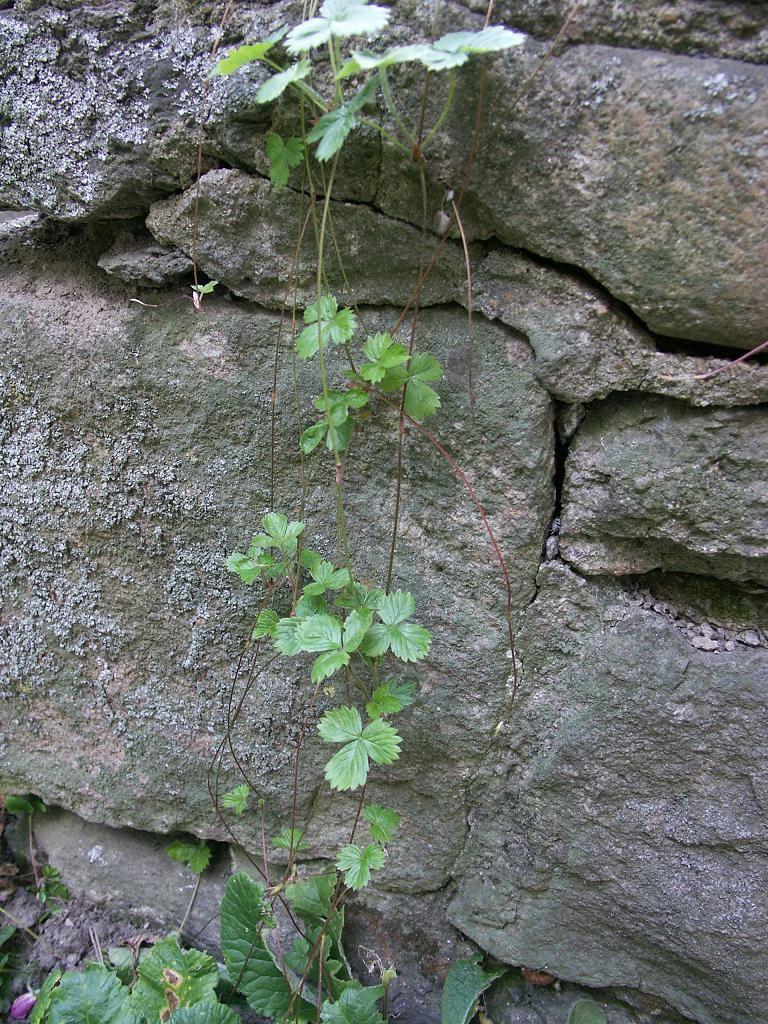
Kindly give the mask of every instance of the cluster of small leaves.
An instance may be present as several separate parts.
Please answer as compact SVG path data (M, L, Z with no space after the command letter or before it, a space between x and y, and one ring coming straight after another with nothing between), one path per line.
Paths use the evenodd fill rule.
M174 861L184 865L197 874L202 874L209 865L211 857L211 849L202 841L195 843L188 843L181 840L173 840L166 848L166 854Z
M265 532L254 535L246 553L234 552L227 559L226 564L229 571L235 573L245 584L252 584L258 579L276 579L285 575L292 564L297 551L298 539L304 530L304 524L299 522L289 522L285 516L279 513L271 512L263 517L262 524Z
M403 344L395 343L389 333L379 333L369 336L362 349L367 361L360 367L359 376L362 380L375 384L382 393L392 393L405 386L405 411L411 418L421 421L434 414L440 406L440 398L429 384L442 379L443 369L437 358L425 353L410 354Z

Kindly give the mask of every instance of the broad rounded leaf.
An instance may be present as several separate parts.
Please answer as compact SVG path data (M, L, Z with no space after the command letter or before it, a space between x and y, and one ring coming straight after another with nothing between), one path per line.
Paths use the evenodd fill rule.
M204 1002L188 1008L181 1008L170 1016L170 1024L241 1024L241 1018L231 1009L227 1006L217 1002Z
M47 1021L51 1024L113 1024L126 1009L126 1003L129 996L128 990L111 971L101 965L91 965L83 973L67 972L62 976L58 986L51 990Z

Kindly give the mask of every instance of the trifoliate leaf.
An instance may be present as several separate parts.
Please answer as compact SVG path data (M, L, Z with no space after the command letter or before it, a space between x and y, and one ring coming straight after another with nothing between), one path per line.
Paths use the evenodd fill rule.
M264 516L262 522L270 543L275 546L284 547L289 542L298 538L304 531L306 525L297 521L289 522L282 513L270 512Z
M262 609L258 614L255 626L252 635L252 639L260 639L267 636L273 637L280 617L271 609Z
M326 713L319 723L318 730L322 738L328 742L346 743L326 764L325 777L333 789L342 790L355 789L366 781L369 768L369 758L380 764L388 764L399 758L401 738L390 724L379 720L373 721L363 728L359 713L355 708L343 707Z
M296 852L304 850L308 848L308 843L303 839L304 834L303 830L297 829L293 829L285 827L280 834L272 839L272 845L277 848L281 849L292 850Z
M393 625L403 622L414 614L416 606L412 593L398 590L383 597L379 603L378 610L381 620L388 625Z
M166 849L166 854L176 862L184 864L197 874L203 873L208 866L211 856L210 848L202 842L194 844L186 843L181 840L174 840Z
M236 48L228 53L226 57L220 59L213 70L212 75L229 75L248 63L261 60L288 31L287 25L273 33L263 41L255 44L247 44Z
M290 169L299 165L303 161L304 148L302 140L298 138L290 138L285 141L275 133L269 133L266 138L266 151L269 162L269 176L272 183L276 188L284 187L288 181Z
M370 826L371 834L376 841L386 844L390 841L394 832L401 820L400 815L392 809L383 807L372 803L364 809L363 816Z
M382 716L396 713L413 703L415 691L415 684L408 682L388 682L380 685L374 690L370 701L366 706L366 711L371 720Z
M292 53L300 53L323 45L332 37L344 37L360 35L370 36L379 32L386 26L390 15L389 9L367 3L367 0L327 0L320 8L319 16L298 25L290 31L287 41L287 50Z
M303 329L296 341L297 352L302 359L311 358L318 350L322 342L323 348L330 342L334 344L343 344L351 339L357 327L357 319L353 311L347 308L339 309L337 299L331 295L321 297L319 317L317 303L309 305L304 313L304 321L308 326Z
M291 85L305 78L310 73L311 67L309 60L302 60L285 70L274 75L261 85L255 96L256 102L263 104L270 102L277 98Z
M349 570L345 569L335 570L331 562L323 560L317 560L309 570L315 582L307 585L303 588L303 592L310 596L318 596L329 590L339 590L348 585L351 581Z
M408 361L409 355L407 348L399 343L394 343L390 334L386 333L378 333L369 337L363 347L363 351L369 361L363 364L360 369L360 375L366 380L377 383L385 377L387 371Z
M222 806L231 810L237 815L241 815L245 812L250 791L250 787L246 784L241 784L224 793L221 799Z
M311 674L311 682L320 682L330 677L340 668L345 666L349 663L350 657L346 651L340 650L336 650L323 653L318 656L313 663Z
M482 958L480 954L476 954L469 958L458 961L449 968L443 989L441 1004L441 1024L468 1024L476 1012L479 997L491 984L505 973L505 968L484 971L479 965Z
M344 873L345 884L354 890L359 890L368 885L371 875L371 871L383 867L386 857L384 850L377 844L371 844L362 849L353 843L341 849L335 863L337 868Z

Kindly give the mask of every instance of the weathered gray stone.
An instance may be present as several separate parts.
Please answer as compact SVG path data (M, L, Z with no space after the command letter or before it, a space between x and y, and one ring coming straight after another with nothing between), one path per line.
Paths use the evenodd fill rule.
M591 0L577 8L570 20L564 39L565 43L600 43L640 49L668 51L692 55L710 55L760 63L768 63L768 22L764 3L750 0ZM569 0L498 0L494 7L495 17L539 37L552 37L560 30L575 5ZM472 0L470 5L484 15L486 7L481 0Z
M99 823L227 838L211 807L205 774L223 734L229 690L259 596L225 573L224 555L246 543L270 501L270 391L279 317L227 299L207 298L200 315L168 293L155 311L134 306L100 273L96 280L71 251L67 264L48 264L44 253L5 274L3 427L2 596L2 788L33 792ZM463 840L468 780L507 697L503 592L484 532L461 486L419 435L408 436L396 584L412 588L434 636L433 655L414 676L421 688L418 703L403 717L404 767L376 771L370 797L401 808L404 820L381 884L394 892L430 891L445 886ZM443 407L431 423L478 485L509 561L516 614L531 601L541 547L552 510L553 418L550 401L533 376L531 350L496 324L476 324L475 376L478 401L473 414L468 404L466 322L460 309L424 310L415 343L444 360ZM293 661L259 674L233 734L234 747L267 805L270 828L287 824L293 747L309 695L304 664ZM377 583L387 565L397 419L380 407L354 443L346 471L352 564L363 577ZM304 750L299 813L314 812L310 855L329 856L355 813L352 796L330 796L320 774L327 752L312 731ZM276 506L292 514L298 507L295 419L290 360L284 353L278 372ZM334 472L330 458L320 450L306 463L309 542L331 553L334 543ZM319 386L315 365L299 366L300 407L306 424ZM395 313L361 310L367 330L390 327ZM258 817L254 812L239 827L245 843L259 847ZM329 380L342 383L347 368L337 356L328 357ZM220 780L222 790L239 780L227 759ZM318 716L332 699L322 693L315 706Z
M219 280L237 294L272 308L291 302L294 293L289 285L296 258L297 236L307 211L307 200L291 190L275 190L268 181L233 170L211 171L200 180L199 197L197 187L152 206L146 224L159 242L175 245L190 254L194 249L198 264L210 277ZM328 286L337 294L360 303L404 305L412 294L421 268L421 233L412 226L389 219L367 206L333 201L331 213L335 243L328 232ZM420 299L424 305L449 301L464 276L464 257L454 244L449 245L424 288ZM313 302L316 294L316 238L310 225L296 267L296 299L301 306ZM339 268L334 245L345 255L344 274ZM427 262L435 243L433 238L426 249ZM323 202L316 202L319 218Z
M676 397L698 406L726 406L759 404L768 401L768 366L742 363L703 381L700 376L726 365L724 360L688 356L659 350L653 337L613 303L609 296L571 274L537 263L522 255L495 249L473 268L474 306L489 318L500 320L526 335L536 354L536 376L551 394L568 403L590 402L618 391L637 391ZM460 290L456 301L466 301Z
M497 239L585 270L614 296L626 303L653 331L672 336L750 348L768 338L768 316L764 300L768 284L768 247L762 227L768 215L768 193L761 182L762 154L768 123L768 68L736 62L700 59L600 46L578 46L548 60L531 81L545 47L530 43L488 63L484 129L461 211L465 229L472 237ZM476 71L468 69L462 77L457 106L443 135L434 142L428 166L432 183L430 210L437 209L446 183L458 190L464 178L476 117ZM399 151L385 144L377 206L390 215L409 218L419 206L419 175L404 166Z
M34 817L35 844L51 864L60 870L62 879L73 897L121 910L135 918L144 919L153 927L176 929L184 917L196 883L196 875L186 867L171 860L164 851L171 838L90 823L67 811L51 808ZM198 893L185 931L206 948L218 946L218 912L231 865L226 850L215 850L211 864L202 877Z
M110 249L99 258L98 265L107 273L127 283L140 287L156 287L175 282L192 273L193 267L192 259L177 249L160 245L150 237L138 237L133 234L120 235Z
M454 924L501 960L546 969L560 978L591 986L625 986L658 996L700 1024L752 1024L768 1014L760 952L768 939L768 914L765 903L768 794L766 718L768 655L748 648L718 656L696 651L665 618L632 605L616 582L586 582L561 563L552 562L540 569L538 594L519 640L524 675L518 701L483 776L476 781L469 842L457 867L460 888L448 912Z
M645 572L657 568L709 574L728 579L768 582L768 422L762 410L694 410L672 401L636 398L619 402L611 399L593 408L578 431L567 459L562 519L561 546L564 558L586 574Z

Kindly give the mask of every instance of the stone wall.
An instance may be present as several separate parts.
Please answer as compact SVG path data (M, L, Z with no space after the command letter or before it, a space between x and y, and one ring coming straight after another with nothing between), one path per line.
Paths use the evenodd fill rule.
M407 967L401 1020L436 1020L435 976L472 941L504 962L546 969L565 982L601 989L610 1024L688 1019L706 1024L750 1024L767 1018L768 594L768 366L755 359L703 381L701 375L768 338L767 148L768 5L720 0L585 0L555 53L533 74L568 12L566 1L503 0L495 16L530 34L524 46L487 64L485 129L462 207L473 269L476 406L469 408L465 266L460 239L451 238L424 295L419 336L447 367L434 428L476 482L510 565L522 684L511 703L500 582L474 511L452 474L417 434L407 440L397 584L413 589L435 638L415 705L403 719L403 762L377 774L372 795L403 810L404 822L377 885L359 902L355 928L389 947ZM142 911L152 898L107 857L109 886L88 854L123 829L228 840L210 805L206 771L224 735L229 696L257 598L224 571L224 554L245 542L270 501L270 401L275 340L303 202L294 186L276 193L266 180L265 133L296 128L291 102L260 108L252 99L260 68L203 86L220 9L214 3L25 1L0 5L0 206L0 328L0 473L4 498L0 512L0 789L36 793L63 810L40 830L40 842L82 893L104 892ZM340 163L333 222L349 261L349 286L370 330L386 327L408 295L419 263L421 204L418 176L397 151L364 129ZM307 696L307 674L298 663L257 673L232 741L274 823L284 824L290 803L289 764ZM361 576L380 576L393 504L395 425L384 410L360 443L348 479L353 561ZM469 66L427 169L430 216L460 179L473 127L479 72ZM299 813L314 815L308 863L330 856L341 841L352 804L322 787L323 750L313 735L306 749ZM295 513L298 476L290 360L278 361L276 506ZM296 4L235 2L224 45L258 38L297 15ZM507 986L490 1007L497 1024L564 1021L568 1010L553 994L534 1001ZM331 550L327 466L308 461L307 513L314 547ZM394 2L395 41L429 33L432 4ZM222 284L198 316L181 296L194 249L199 269ZM197 242L192 228L199 112L205 94L206 126ZM482 25L480 2L444 3L448 27ZM309 245L298 261L298 303L308 301L315 273ZM419 104L420 79L403 73L402 105ZM156 839L123 840L155 865ZM299 370L301 411L311 411L312 378ZM258 846L258 822L245 818L242 841ZM238 781L229 764L220 784Z

